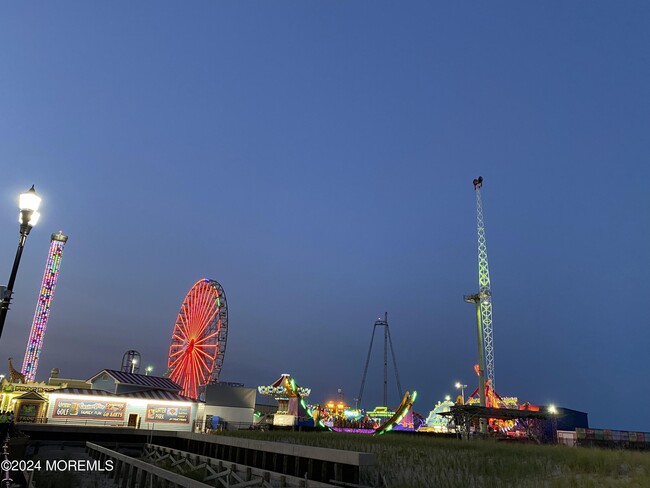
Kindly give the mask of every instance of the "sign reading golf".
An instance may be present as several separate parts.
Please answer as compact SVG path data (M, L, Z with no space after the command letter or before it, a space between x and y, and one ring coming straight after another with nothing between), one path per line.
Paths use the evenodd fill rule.
M126 406L126 402L90 401L83 401L72 399L57 399L54 408L54 417L65 418L75 417L76 418L99 419L122 420L125 414Z

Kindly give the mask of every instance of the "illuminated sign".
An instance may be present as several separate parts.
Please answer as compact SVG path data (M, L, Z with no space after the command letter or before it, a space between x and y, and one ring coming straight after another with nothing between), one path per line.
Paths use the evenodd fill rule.
M31 402L27 403L21 402L17 415L18 421L21 422L34 422L38 414L40 404Z
M57 391L59 388L36 387L24 386L16 385L13 389L14 391L37 392L45 392L49 393Z
M93 419L116 420L123 420L125 415L126 406L126 402L98 401L85 401L74 399L57 399L53 411L53 417L62 418L76 418Z
M170 405L152 405L148 404L146 411L146 422L156 422L179 423L190 423L191 406L185 406L181 407Z

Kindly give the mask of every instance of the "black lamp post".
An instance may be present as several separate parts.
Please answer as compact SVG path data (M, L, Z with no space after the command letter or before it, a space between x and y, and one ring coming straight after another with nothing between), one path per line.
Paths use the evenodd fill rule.
M20 195L19 200L20 216L19 214L20 230L20 238L9 281L6 288L0 287L2 292L0 307L0 338L3 331L5 321L12 295L15 281L22 253L26 239L32 228L37 222L40 216L37 211L41 202L41 198L36 192L33 185L28 191Z

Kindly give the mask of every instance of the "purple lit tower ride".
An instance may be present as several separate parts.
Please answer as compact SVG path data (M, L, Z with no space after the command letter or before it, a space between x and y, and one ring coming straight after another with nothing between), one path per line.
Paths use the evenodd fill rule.
M63 249L68 237L64 235L59 230L59 234L51 234L51 242L39 296L28 341L22 369L26 381L30 382L34 381L49 315L52 300L57 282Z

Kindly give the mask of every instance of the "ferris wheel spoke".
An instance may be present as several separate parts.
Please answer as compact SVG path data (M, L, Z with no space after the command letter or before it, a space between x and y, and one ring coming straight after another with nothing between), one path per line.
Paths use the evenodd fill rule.
M195 344L195 351L200 351L204 353L210 350L214 350L216 346L216 344Z
M208 366L201 356L202 354L206 354L199 348L194 347L193 351L192 360L192 364L196 378L199 383L204 379L205 374L205 370L209 370Z
M183 341L179 341L181 342L175 340L170 347L170 354L174 354L175 355L182 352L185 349Z
M215 316L217 316L219 309L215 308L211 310L204 323L200 335L202 335L205 333L209 326L213 324Z
M187 340L187 336L185 336L179 329L179 334L175 333L173 334L172 338L177 340L181 342L181 343L186 340ZM181 347L183 346L178 345ZM183 335L178 335L181 334Z
M206 357L212 357L212 358L216 356L216 345L201 345L196 348L197 352L202 355Z
M194 330L194 326L193 322L188 322L187 325L187 332L186 337L188 341L194 338L195 336Z
M206 326L210 322L207 318L213 305L209 300L210 295L206 291L201 298L200 309L201 312L198 318L199 326L199 336L201 335Z
M196 340L200 335L201 328L200 317L196 313L191 324L190 338Z
M195 388L199 386L200 386L201 380L202 379L200 373L198 366L196 361L192 361L192 369L194 381Z
M169 356L170 361L171 359L172 364L169 365L170 368L174 367L177 363L183 359L183 356L178 354L173 354Z
M175 361L170 361L169 365L167 366L171 369L173 369L172 375L174 376L178 376L180 375L176 375L176 366L183 361L183 356L179 356L179 357L174 360Z
M206 295L206 300L204 306L204 316L203 324L209 324L212 320L214 315L218 309L218 294L215 289L211 285L209 295Z
M195 344L203 345L205 342L217 336L218 332L213 332L213 333L204 337L201 337L201 339L196 341L195 340Z
M189 313L184 313L180 315L179 314L179 319L178 321L182 326L186 333L189 333L191 321L191 317Z
M194 299L193 293L189 293L187 298L187 302L183 304L183 306L185 313L185 319L186 317L185 323L188 327L188 331L191 330L191 325L193 321Z
M185 324L188 332L188 336L190 336L192 332L195 319L194 307L193 303L194 301L194 297L190 297L190 302L188 302L186 310L187 310Z
M188 331L189 329L187 320L187 314L183 313L180 313L177 320L177 325L179 330L182 330L186 338L188 335Z
M197 358L201 360L203 360L203 358L206 358L211 361L214 361L214 355L209 354L206 352L202 350L197 349Z
M208 291L203 286L199 293L195 297L193 309L195 313L194 316L194 327L198 334L200 334L204 318L205 309L208 305L206 302L206 296Z
M196 368L193 362L192 362L189 367L190 367L190 373L189 378L191 378L190 381L190 389L194 397L198 396L198 388L197 390L198 382L198 378L196 370Z
M191 320L192 306L192 295L188 294L185 301L182 305L182 309L183 313L188 320L188 321Z
M182 357L183 350L182 349L174 352L170 352L170 358L178 357Z
M208 374L204 375L209 377L209 373L211 369L203 358L199 356L197 356L197 363L199 363L203 368L203 372ZM207 357L210 359L211 359L209 356Z
M212 357L204 351L201 347L195 347L193 351L193 355L194 365L199 364L203 365L205 369L209 369L208 366L204 360L203 357L207 357L209 359Z
M189 357L187 354L183 356L183 359L181 368L181 372L183 377L187 379L185 381L186 385L190 380L190 376L188 374L190 366L190 362L191 362Z
M204 305L203 300L206 293L206 287L203 282L197 290L193 297L193 311L196 312L195 317L196 320L200 321L200 316L202 312Z

